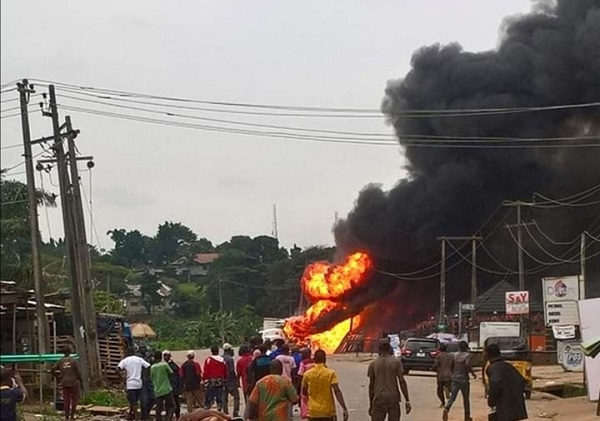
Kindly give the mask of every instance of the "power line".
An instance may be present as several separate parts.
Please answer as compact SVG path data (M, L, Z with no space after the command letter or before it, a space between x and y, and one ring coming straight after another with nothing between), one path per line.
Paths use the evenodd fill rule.
M539 197L546 201L546 203L536 203L535 206L538 207L544 207L543 205L548 204L547 208L565 207L580 207L594 205L600 203L600 201L590 202L582 204L578 203L580 201L600 191L600 184L599 184L592 187L574 195L565 198L559 199L551 199L539 193L535 192L534 197Z
M371 141L349 137L333 136L328 136L322 135L318 136L284 132L271 132L243 129L239 129L217 126L204 125L139 116L128 114L116 113L94 109L78 107L74 107L69 105L61 104L61 107L66 110L101 116L128 120L162 125L216 132L265 137L289 139L314 142L334 143L379 146L398 146L397 144L376 139ZM600 147L600 143L596 144L540 145L472 145L450 144L426 144L412 143L404 146L425 147L450 148L504 149L544 148L569 148L592 147Z
M334 134L363 137L387 137L396 146L397 140L393 134L385 133L374 133L342 131L280 125L254 123L235 120L220 119L186 114L176 113L166 110L161 110L138 107L116 104L104 101L100 101L81 98L69 95L62 95L62 97L79 101L124 109L163 115L173 117L177 117L235 125L306 132ZM497 137L450 136L434 135L417 135L403 134L400 138L405 139L418 140L421 142L434 142L438 140L450 140L461 143L480 143L484 141L490 141L490 143L501 142L530 142L571 141L600 140L600 136L549 137L535 138ZM165 104L159 106L172 108ZM143 101L136 101L143 103Z
M22 147L22 145L20 144L11 144L13 145L9 145L0 147L0 150L12 149L20 147Z
M194 103L218 106L248 108L287 110L313 112L341 112L364 113L373 113L380 114L382 110L376 109L352 108L324 107L248 103L205 100L163 96L99 88L35 79L40 82L57 85L61 88L75 90L100 92L114 95L170 101L175 102ZM412 113L416 115L425 114L426 117L437 116L478 115L482 115L542 111L546 111L593 107L600 106L600 102L590 102L592 103L568 104L545 106L498 108L423 110L404 110L399 113L389 113L390 116L400 116Z

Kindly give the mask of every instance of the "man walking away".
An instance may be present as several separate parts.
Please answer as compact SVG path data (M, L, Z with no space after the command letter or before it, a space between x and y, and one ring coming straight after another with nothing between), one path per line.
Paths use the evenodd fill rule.
M495 414L495 420L500 421L513 421L524 420L528 418L525 402L524 394L525 390L525 380L517 370L509 363L502 360L500 350L497 344L490 344L486 349L486 353L490 363L487 369L487 374L489 381L488 405Z
M182 385L181 378L179 374L181 368L172 360L170 351L164 349L163 354L163 359L169 366L173 373L170 376L170 381L172 389L172 394L174 406L174 410L175 418L179 419L181 415L181 410L180 395L182 391Z
M16 371L14 379L12 378L9 370L2 366L1 365L0 372L0 420L5 421L17 421L17 403L22 402L25 398L26 394L26 390L20 375Z
M223 346L223 356L227 369L225 385L223 392L223 411L225 414L229 414L228 405L228 400L230 394L233 398L234 402L233 417L239 417L240 401L238 377L235 370L234 351L231 345L226 342Z
M258 349L259 355L254 358L252 362L249 366L248 375L248 389L247 391L249 395L257 382L264 377L270 374L270 368L271 360L267 353L267 349L265 345L259 345Z
M130 408L128 416L128 420L134 420L139 400L140 402L142 387L142 372L143 368L147 368L151 366L147 361L135 355L134 354L134 348L128 348L126 352L126 357L120 361L117 367L119 371L126 379L126 392Z
M202 369L200 364L195 359L195 352L191 350L187 352L187 361L182 364L179 372L182 382L184 394L186 401L187 409L188 413L194 412L195 405L196 406L204 407L205 401L204 387L202 383Z
M151 367L150 372L153 386L156 405L155 411L156 415L156 421L163 421L162 415L164 409L166 412L165 420L170 421L175 411L175 406L172 395L172 389L170 377L173 372L166 361L163 360L161 351L155 351L154 358L155 363Z
M464 413L464 421L472 421L470 414L470 389L469 374L471 374L475 380L476 376L471 364L471 356L468 350L468 344L464 341L459 342L459 352L453 355L452 369L451 390L451 395L445 406L443 413L443 421L448 421L448 414L460 391L463 397Z
M382 342L379 346L379 357L370 364L368 368L369 386L369 412L372 421L399 421L401 416L400 404L401 400L400 389L406 400L405 408L408 415L412 410L409 398L408 387L404 375L403 365L400 359L393 356L392 348L388 342Z
M76 410L80 397L80 389L82 381L82 378L78 364L75 358L71 357L71 350L69 346L62 349L64 357L54 364L51 373L58 378L61 384L63 397L65 417L66 420L73 420L75 417Z
M308 417L308 400L307 396L303 395L301 391L302 379L305 373L314 366L314 361L312 357L310 348L307 347L302 349L301 353L302 357L302 361L300 363L298 371L298 385L295 385L301 396L300 405L300 413L301 419L306 420Z
M303 375L302 384L302 394L308 398L308 421L336 421L336 409L333 394L343 410L343 420L347 421L349 416L342 392L339 387L337 375L335 371L326 367L326 353L322 350L317 350L314 355L315 365Z
M238 382L240 383L244 397L244 402L246 405L249 396L248 389L248 368L252 361L253 360L251 351L247 345L242 345L239 350L240 358L237 362L236 367Z
M227 371L227 368L223 357L219 356L219 346L211 346L211 355L205 360L204 367L204 381L206 388L206 393L205 408L210 409L215 400L219 411L223 410L223 393Z
M286 344L282 344L279 348L279 355L275 356L275 360L279 360L282 364L283 368L283 376L292 382L292 374L296 367L295 359L290 354L290 347ZM289 419L290 421L293 417L293 407L291 404L288 409Z
M283 368L281 361L274 359L270 365L270 374L264 377L257 382L250 396L246 418L259 421L286 421L288 418L288 407L294 403L298 402L299 398L290 380L282 376Z
M443 343L440 346L440 352L436 357L433 366L431 370L436 372L437 382L437 395L441 403L440 408L444 408L446 402L445 398L447 393L450 391L451 387L453 357L454 355L447 353L447 344Z

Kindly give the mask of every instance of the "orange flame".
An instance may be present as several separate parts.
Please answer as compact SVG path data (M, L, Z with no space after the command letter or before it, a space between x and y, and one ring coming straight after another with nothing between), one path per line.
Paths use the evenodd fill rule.
M345 265L336 266L326 262L317 262L310 265L306 268L301 281L303 291L305 295L313 304L306 310L305 315L288 319L283 329L288 338L301 342L306 342L309 338L313 347L322 349L329 353L335 352L349 331L360 323L360 315L347 319L337 324L327 331L317 331L316 324L324 315L336 309L342 308L343 304L336 302L342 299L350 291L365 282L367 273L372 269L372 264L368 255L360 252L348 256Z

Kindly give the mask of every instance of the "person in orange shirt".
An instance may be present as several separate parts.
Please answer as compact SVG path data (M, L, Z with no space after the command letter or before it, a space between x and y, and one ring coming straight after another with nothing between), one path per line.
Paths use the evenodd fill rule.
M336 421L336 408L333 396L336 398L343 411L343 420L347 421L349 416L342 392L340 388L336 372L325 365L326 361L326 353L322 350L317 350L314 355L314 361L315 365L303 375L302 382L302 394L308 398L308 421Z

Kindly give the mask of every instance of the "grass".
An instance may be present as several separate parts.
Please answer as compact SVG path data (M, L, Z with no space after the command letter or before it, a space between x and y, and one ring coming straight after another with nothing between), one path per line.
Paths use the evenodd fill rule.
M82 399L80 403L82 405L94 405L99 406L118 407L116 408L124 407L128 405L127 399L125 393L121 390L108 389L110 390L96 390L88 392Z

